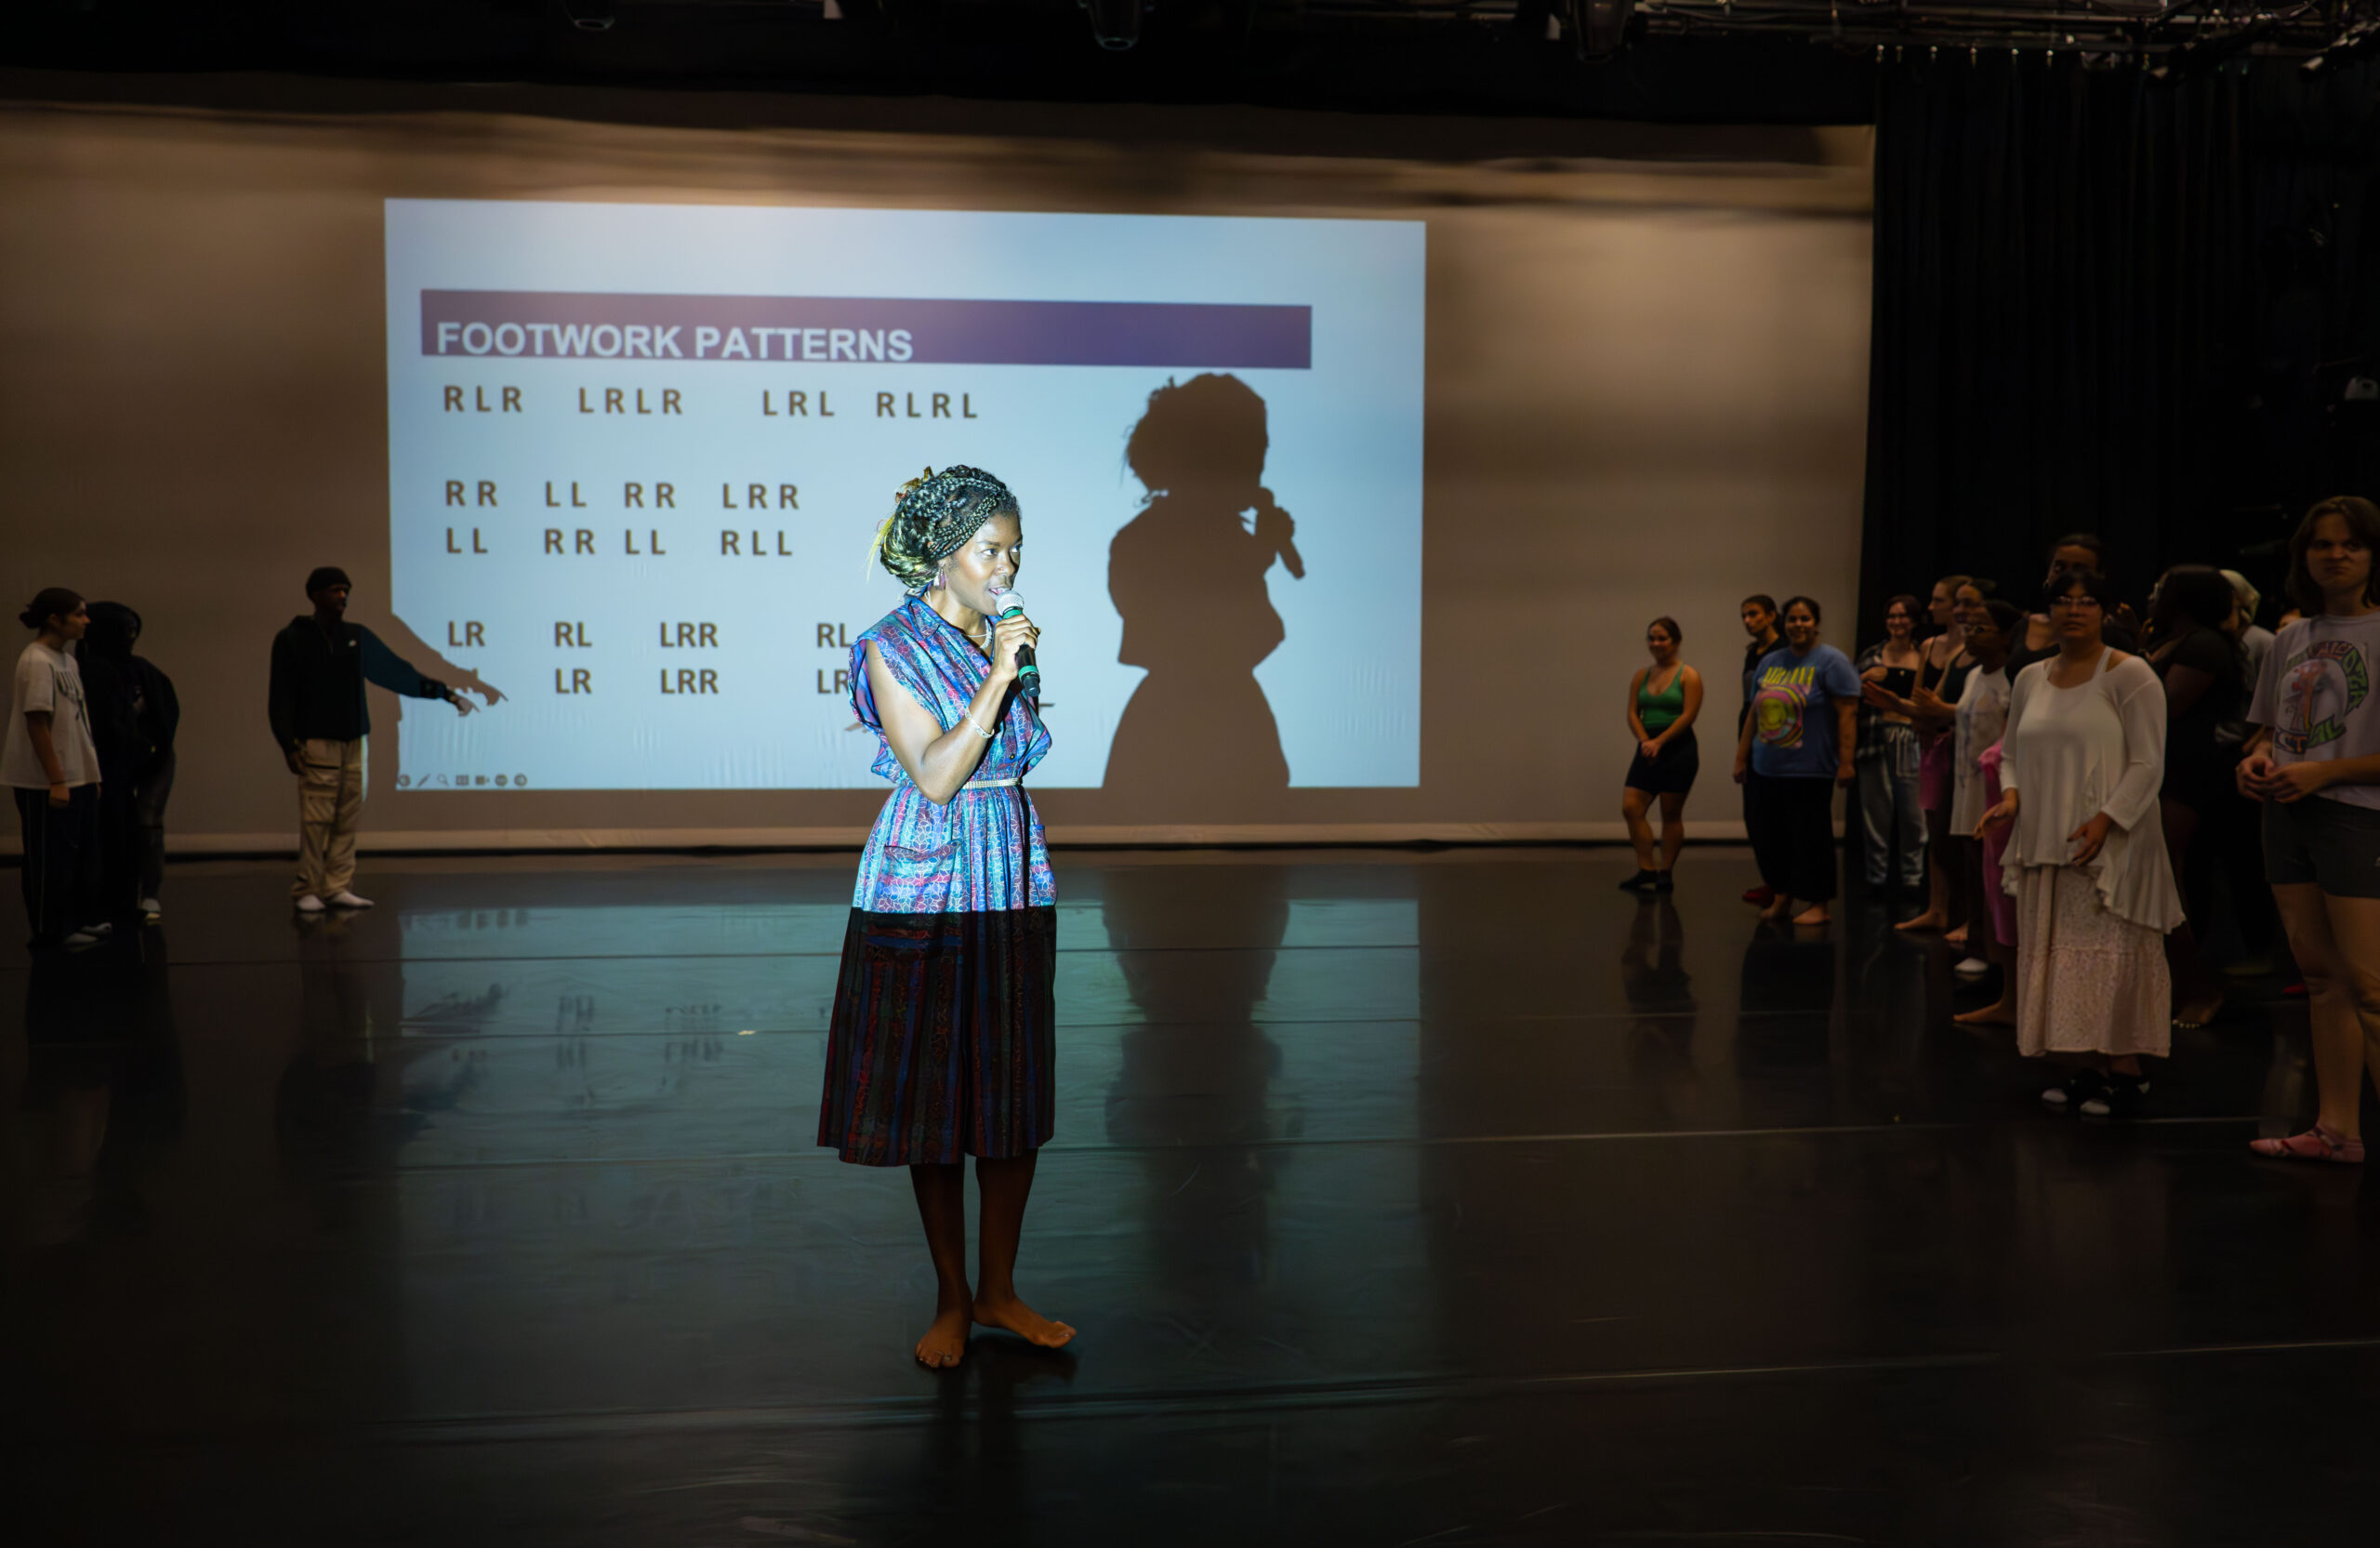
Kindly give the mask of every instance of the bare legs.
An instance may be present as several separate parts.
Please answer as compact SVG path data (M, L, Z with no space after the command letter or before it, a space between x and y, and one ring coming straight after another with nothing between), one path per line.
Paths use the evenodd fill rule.
M970 1322L1002 1329L1044 1347L1057 1347L1074 1337L1074 1328L1038 1316L1018 1297L1013 1277L1023 1219L1038 1161L1038 1152L1005 1159L978 1158L976 1170L980 1203L978 1278L972 1291L967 1281L963 1162L911 1166L913 1185L938 1281L935 1319L915 1348L918 1360L932 1369L958 1366L965 1352Z
M1071 1326L1043 1317L1022 1301L1015 1290L1013 1273L1022 1222L1038 1159L1038 1152L1009 1159L978 1159L977 1178L981 1200L981 1236L978 1287L972 1311L975 1323L1008 1330L1038 1345L1055 1348L1068 1342L1076 1331Z
M2016 1025L2017 1004L2016 959L2013 941L2000 941L1990 913L1992 903L1989 890L2001 885L2001 870L1985 864L1981 843L1970 838L1953 840L1962 858L1962 871L1966 889L1966 939L1970 946L1980 945L1982 957L2001 970L2001 995L1996 1003L1953 1016L1955 1024L1973 1026Z
M2359 1139L2361 1088L2367 1070L2380 1080L2380 900L2327 896L2314 883L2276 885L2271 889L2308 989L2310 1034L2320 1097L2319 1122L2340 1136Z
M1622 812L1629 836L1635 852L1637 865L1640 871L1657 870L1655 839L1646 814L1654 798L1651 793L1630 787L1623 790Z
M935 1318L914 1350L919 1363L940 1369L958 1365L964 1355L969 1323L972 1314L972 1298L966 1276L966 1230L963 1163L912 1165L912 1182L937 1279L937 1302Z
M1953 864L1947 810L1927 809L1925 814L1928 841L1928 907L1922 913L1895 926L1899 931L1917 933L1946 931L1953 922Z
M1662 861L1661 870L1673 871L1683 851L1685 837L1682 814L1686 800L1686 792L1664 792L1659 797L1662 821L1660 842Z
M1622 812L1640 872L1664 873L1673 870L1686 842L1682 816L1686 797L1684 792L1664 792L1658 795L1630 787L1623 790ZM1661 822L1658 843L1648 816L1656 798L1659 801Z

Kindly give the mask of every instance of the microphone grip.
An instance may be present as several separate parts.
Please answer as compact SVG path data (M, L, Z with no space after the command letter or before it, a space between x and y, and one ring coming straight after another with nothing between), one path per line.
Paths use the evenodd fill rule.
M1028 644L1020 647L1016 658L1018 668L1018 686L1021 693L1037 698L1042 688L1034 648ZM999 616L1003 620L1020 614L1023 610L1011 594L1003 593Z

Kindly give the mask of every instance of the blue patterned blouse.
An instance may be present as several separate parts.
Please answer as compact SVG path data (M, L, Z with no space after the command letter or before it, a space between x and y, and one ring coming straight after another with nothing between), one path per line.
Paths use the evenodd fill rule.
M859 868L853 906L872 913L910 914L986 912L1053 906L1056 897L1041 820L1019 780L1047 755L1052 741L1033 705L1018 695L1011 695L976 773L945 806L925 798L888 746L866 668L866 646L872 642L895 681L927 708L945 731L965 723L965 709L988 675L991 665L963 633L914 596L864 632L852 647L852 702L860 722L877 733L879 744L871 772L892 782L894 788L875 824Z

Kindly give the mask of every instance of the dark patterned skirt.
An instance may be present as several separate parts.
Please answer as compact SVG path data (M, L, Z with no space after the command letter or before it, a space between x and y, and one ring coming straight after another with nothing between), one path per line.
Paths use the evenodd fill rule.
M949 914L851 913L831 1021L818 1142L852 1163L882 1166L959 1162L965 1156L1007 1159L1029 1154L1050 1140L1053 1127L1055 908Z

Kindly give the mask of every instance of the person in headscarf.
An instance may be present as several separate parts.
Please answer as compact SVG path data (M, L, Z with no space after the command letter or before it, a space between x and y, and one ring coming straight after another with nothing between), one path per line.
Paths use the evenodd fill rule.
M909 481L878 532L874 556L908 591L903 603L861 634L852 649L852 704L880 743L871 769L893 784L861 860L831 1017L818 1141L850 1163L908 1167L939 1287L936 1315L914 1353L930 1369L959 1365L972 1324L998 1328L1049 1348L1067 1343L1075 1330L1038 1315L1017 1295L1012 1270L1039 1147L1051 1137L1053 1114L1055 893L1041 821L1021 781L1051 747L1032 691L1020 687L1019 654L1041 632L1020 610L998 615L1022 560L1021 509L1006 484L982 470L959 465ZM972 1156L981 1197L979 1274L967 1279L964 1163Z
M161 916L165 808L171 792L176 766L174 742L179 713L178 697L168 675L134 651L144 626L139 614L125 603L99 601L89 604L90 627L78 647L102 771L100 887L103 906L111 917L131 910L152 921Z

